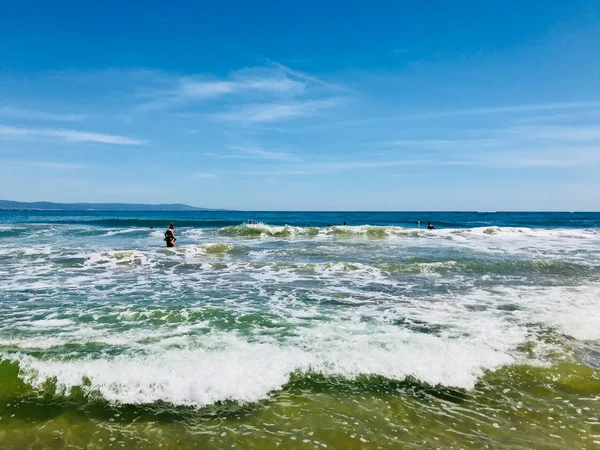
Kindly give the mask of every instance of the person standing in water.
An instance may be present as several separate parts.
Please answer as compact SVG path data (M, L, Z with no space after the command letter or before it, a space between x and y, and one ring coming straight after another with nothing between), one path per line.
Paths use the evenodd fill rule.
M174 247L176 239L174 233L174 223L170 223L169 229L165 232L165 236L164 240L166 241L166 246L169 247Z

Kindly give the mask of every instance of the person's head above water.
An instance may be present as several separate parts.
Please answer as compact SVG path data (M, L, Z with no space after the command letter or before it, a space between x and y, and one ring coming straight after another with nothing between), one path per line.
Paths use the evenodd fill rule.
M175 227L174 223L171 222L169 228L170 229L174 229Z

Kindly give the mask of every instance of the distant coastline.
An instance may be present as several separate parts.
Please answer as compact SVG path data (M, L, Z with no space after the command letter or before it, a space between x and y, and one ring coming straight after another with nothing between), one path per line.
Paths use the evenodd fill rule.
M184 204L140 204L118 203L58 203L41 201L39 202L21 202L5 200L0 200L0 210L10 210L63 211L125 211L129 212L134 211L156 211L175 212L198 211L225 211L222 209L213 209L196 207Z

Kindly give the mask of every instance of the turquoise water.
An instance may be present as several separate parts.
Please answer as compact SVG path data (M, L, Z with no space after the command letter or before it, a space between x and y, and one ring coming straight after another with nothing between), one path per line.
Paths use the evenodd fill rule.
M111 447L162 448L482 448L593 448L600 444L600 312L600 213L245 213L233 212L170 213L39 212L11 211L0 214L0 444L17 448L102 448ZM177 247L167 250L161 238L170 220L176 223ZM424 230L428 220L434 221L437 230Z

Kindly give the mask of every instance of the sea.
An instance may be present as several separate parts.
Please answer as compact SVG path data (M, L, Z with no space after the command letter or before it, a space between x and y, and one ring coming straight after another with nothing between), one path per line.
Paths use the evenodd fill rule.
M545 449L600 448L600 213L414 212L172 212L0 211L0 448L21 449L231 449L355 449L472 448ZM163 237L170 222L175 222L176 247L167 249ZM436 230L425 229L431 220Z

